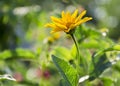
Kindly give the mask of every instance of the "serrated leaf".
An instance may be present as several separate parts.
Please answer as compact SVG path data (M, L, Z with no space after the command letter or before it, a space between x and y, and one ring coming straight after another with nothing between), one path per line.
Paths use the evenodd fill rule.
M52 54L52 59L57 68L64 79L67 85L68 86L77 86L78 82L78 75L76 70L67 62L62 59L59 58L53 55Z

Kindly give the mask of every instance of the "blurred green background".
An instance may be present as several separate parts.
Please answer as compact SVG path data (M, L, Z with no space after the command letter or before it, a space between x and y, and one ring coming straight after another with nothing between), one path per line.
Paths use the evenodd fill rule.
M27 1L28 0L0 0L0 38L1 36L0 45L0 50L9 49L13 49L17 47L17 46L22 47L30 47L31 45L31 43L43 40L44 37L44 24L49 21L50 14L51 15L59 15L62 10L72 10L72 11L76 8L78 8L80 10L86 9L88 11L87 14L88 16L92 16L93 18L92 22L91 23L98 29L104 28L108 28L109 30L109 37L110 37L116 40L119 39L119 31L120 33L119 26L120 19L119 12L119 5L120 1L118 0L76 0L34 0L35 1L31 0ZM46 31L45 33L48 34Z
M0 0L0 52L1 52L5 51L4 54L0 54L1 55L0 66L0 74L12 74L17 80L17 82L12 81L4 81L4 80L0 82L1 86L60 86L58 85L59 79L60 77L56 71L57 71L52 63L46 61L49 59L49 50L53 50L51 49L53 48L48 45L47 46L45 42L52 41L47 38L52 35L50 33L50 29L47 29L43 26L47 23L50 22L50 17L51 15L60 16L61 11L63 10L67 11L68 10L72 12L77 8L80 12L81 11L85 9L87 10L87 15L85 16L92 16L93 20L87 23L87 24L96 29L100 31L107 32L107 36L115 42L119 43L120 39L119 40L120 34L120 10L119 12L120 7L119 2L120 4L120 0ZM62 45L69 47L68 43L64 44L60 42L54 44L55 46ZM23 53L22 52L26 53L25 58L27 58L26 60L19 59L15 59L18 57L22 57ZM11 51L6 51L4 50L12 50L12 53L17 53L15 54L11 54ZM41 59L36 57L42 57L43 61L42 62ZM32 61L29 61L28 58L32 58ZM6 53L10 53L7 58ZM64 40L66 43L65 39L61 39L58 41ZM102 85L93 85L96 86L104 86ZM120 67L116 66L119 70ZM27 49L29 51L23 51ZM20 52L20 55L16 54ZM10 56L15 58L9 58ZM48 59L44 59L46 56ZM34 59L34 57L37 58L38 59ZM70 45L73 43L69 43ZM30 52L32 52L32 56L31 54ZM37 61L35 60L39 60L41 61ZM105 78L103 81L106 80ZM69 41L69 36L68 39ZM46 52L41 52L44 51Z

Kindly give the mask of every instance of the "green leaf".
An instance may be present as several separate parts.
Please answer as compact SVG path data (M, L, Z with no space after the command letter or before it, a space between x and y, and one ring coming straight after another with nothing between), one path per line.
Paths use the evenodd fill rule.
M19 48L15 50L6 50L0 53L0 60L3 60L11 58L27 58L25 59L35 58L35 54L29 50L21 49Z
M113 47L113 51L114 50L120 51L120 45L114 45Z
M93 80L98 77L99 77L100 73L101 75L103 71L109 67L111 67L113 65L112 62L110 62L106 56L105 52L112 51L120 51L120 45L115 45L111 47L106 49L101 50L94 55L92 57L92 65L90 67L90 76L89 80Z
M60 58L64 58L65 60L69 61L69 60L74 59L74 57L72 57L71 51L68 49L64 47L57 47L52 52L52 54L54 54L56 56L60 57ZM75 48L75 49L77 49ZM75 51L74 51L75 52ZM69 54L68 53L69 53ZM65 57L65 58L64 57Z
M76 70L67 62L62 59L59 58L53 55L52 54L52 59L57 68L64 79L67 85L68 86L77 86L78 82L78 75Z
M66 81L63 79L61 79L60 82L60 86L68 86Z
M113 80L109 78L103 77L105 78L101 78L101 79L104 84L104 86L115 86L113 84Z
M105 52L112 51L120 51L120 45L118 43L117 45L113 45L113 46L99 51L93 56L96 57L103 55Z
M89 80L93 80L98 77L99 77L99 75L103 73L104 70L111 66L112 66L111 61L110 63L106 56L104 53L103 55L99 57L94 57L93 55L92 60L92 64L91 69L92 67L91 71L92 70L90 73L90 77Z

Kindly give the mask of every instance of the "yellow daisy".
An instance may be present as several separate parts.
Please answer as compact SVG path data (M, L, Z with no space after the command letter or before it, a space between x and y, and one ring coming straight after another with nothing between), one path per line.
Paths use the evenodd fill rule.
M62 18L56 18L58 17L51 16L52 23L49 23L44 26L48 27L53 28L52 33L55 32L63 31L67 33L68 33L72 30L76 28L74 27L81 25L81 24L86 22L92 19L92 17L86 17L82 19L82 17L86 14L86 10L84 10L78 17L78 10L76 9L73 14L70 14L70 12L66 12L66 13L63 11L62 10L61 17Z

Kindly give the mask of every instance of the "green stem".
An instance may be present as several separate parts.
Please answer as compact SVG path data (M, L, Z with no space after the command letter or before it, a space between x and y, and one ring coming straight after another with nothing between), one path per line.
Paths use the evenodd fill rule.
M76 63L76 69L78 73L78 78L80 74L80 72L79 74L80 68L80 56L78 43L76 39L75 38L74 34L70 34L75 44L77 50ZM76 85L79 86L79 83Z
M80 63L80 56L78 43L76 39L75 38L74 34L71 34L71 36L75 44L77 51L77 58L76 56L77 62L77 67Z

